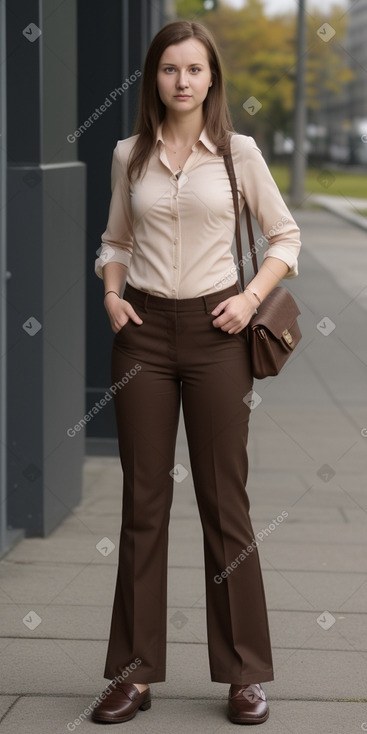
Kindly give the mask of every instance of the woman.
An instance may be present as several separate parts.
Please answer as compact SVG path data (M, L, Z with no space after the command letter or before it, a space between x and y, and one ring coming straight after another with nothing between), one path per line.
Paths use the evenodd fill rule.
M284 203L254 140L233 130L227 106L219 57L213 38L204 25L183 20L169 23L158 32L148 50L142 79L139 110L134 135L117 143L112 160L112 194L108 222L95 268L105 287L105 304L114 336L111 376L117 387L114 398L123 478L123 512L116 589L104 676L111 680L93 713L93 721L114 723L132 719L138 710L151 708L150 683L165 680L167 559L168 525L175 473L174 456L181 396L193 478L204 536L208 643L211 680L230 684L228 715L234 723L262 723L270 715L261 682L274 680L265 597L256 544L252 553L241 554L254 540L246 491L249 407L244 400L253 387L245 328L259 304L282 278L297 276L297 258L300 247L299 230ZM242 293L231 251L235 220L230 184L222 156L230 142L242 210L245 196L269 243L260 270ZM232 574L222 573L237 558Z

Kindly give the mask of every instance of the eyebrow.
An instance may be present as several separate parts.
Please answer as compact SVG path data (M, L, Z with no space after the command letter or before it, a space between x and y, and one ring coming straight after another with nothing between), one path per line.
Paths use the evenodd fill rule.
M200 66L204 65L200 62L196 62L194 63L190 63L189 66ZM162 65L177 66L174 63L166 62L162 62Z

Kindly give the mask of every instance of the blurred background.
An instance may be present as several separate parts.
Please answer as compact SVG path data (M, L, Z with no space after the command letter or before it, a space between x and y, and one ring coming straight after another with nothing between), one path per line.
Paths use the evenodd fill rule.
M3 554L22 536L48 536L81 500L83 468L85 456L118 456L113 401L108 399L110 356L113 336L103 305L103 283L94 275L94 263L108 216L112 152L118 140L132 135L145 52L153 36L167 21L182 18L201 21L213 32L222 56L229 103L236 131L255 137L285 198L296 211L316 203L318 196L348 200L355 216L366 217L367 107L367 0L314 3L289 0L250 0L243 2L216 0L111 0L105 3L68 0L1 0L0 177L1 215L1 404L0 549Z

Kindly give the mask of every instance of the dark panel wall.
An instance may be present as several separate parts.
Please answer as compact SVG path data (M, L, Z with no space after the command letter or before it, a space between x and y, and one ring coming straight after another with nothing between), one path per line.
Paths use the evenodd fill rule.
M8 463L8 524L10 528L25 528L27 535L48 535L81 499L84 452L84 434L80 430L72 437L66 431L85 415L84 395L85 369L85 166L77 161L77 149L67 142L67 135L77 125L76 0L14 0L7 2L7 83L8 185L7 254L10 274L7 293L7 335L8 418L7 433Z
M106 226L110 195L110 172L113 149L118 139L122 138L121 125L121 97L117 95L116 102L109 96L123 81L121 62L122 53L121 44L122 2L115 1L104 4L102 14L99 3L78 3L78 117L80 126L107 100L111 103L83 133L73 145L78 148L80 159L87 163L87 235L86 258L87 330L86 374L87 378L86 408L87 412L101 398L110 384L109 371L109 358L112 346L112 332L103 305L103 282L94 274L94 262L102 233ZM113 409L110 401L88 425L88 435L95 436L115 435Z
M103 304L103 282L94 274L94 261L101 242L101 235L106 228L110 197L110 175L113 150L118 140L131 136L135 120L139 90L139 78L120 93L114 93L137 69L142 71L147 46L151 38L163 23L163 10L159 2L152 8L151 3L141 0L137 2L114 0L103 5L103 14L98 3L81 2L78 6L78 117L80 125L106 102L111 102L92 124L81 134L77 141L79 159L87 163L87 187L88 193L87 216L87 255L86 259L87 285L87 410L91 409L103 396L110 385L110 359L113 335ZM116 438L116 430L113 404L111 399L87 425L87 437Z

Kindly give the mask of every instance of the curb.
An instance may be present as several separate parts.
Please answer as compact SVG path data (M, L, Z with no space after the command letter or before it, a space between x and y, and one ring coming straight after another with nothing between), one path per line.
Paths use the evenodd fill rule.
M367 231L367 218L357 214L355 214L347 208L342 206L339 206L335 203L328 200L322 196L314 195L311 199L312 202L316 204L329 211L335 215L364 230Z

